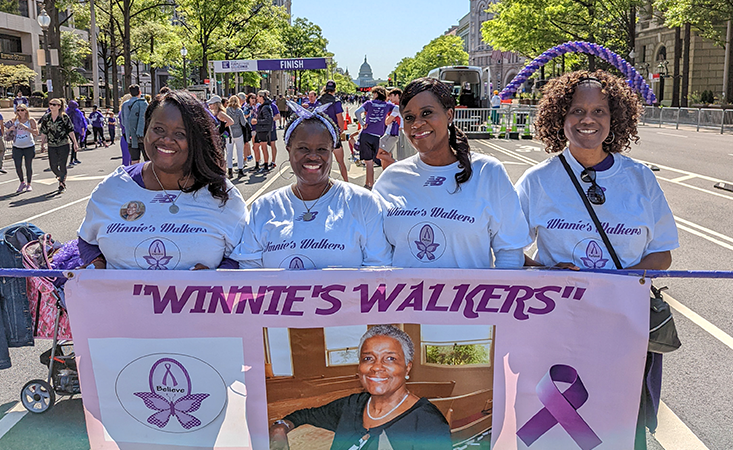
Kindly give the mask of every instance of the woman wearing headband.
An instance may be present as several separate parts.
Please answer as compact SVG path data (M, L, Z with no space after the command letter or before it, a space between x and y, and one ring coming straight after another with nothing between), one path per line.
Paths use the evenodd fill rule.
M404 132L417 151L417 155L392 164L381 175L374 187L374 192L385 201L385 230L388 240L394 247L394 267L452 268L517 268L523 265L523 248L531 242L517 195L505 170L499 161L492 157L471 152L465 135L453 125L455 102L449 86L433 78L420 78L407 85L400 100L400 112L404 121Z
M250 221L246 226L242 240L232 254L232 258L239 261L241 268L272 268L305 269L333 267L385 266L391 264L391 248L384 237L382 210L377 200L365 189L330 178L333 159L332 153L339 136L338 128L323 112L327 104L310 111L290 101L288 105L294 114L285 129L284 138L295 180L293 184L271 192L257 199L251 207Z
M638 140L637 122L643 110L639 100L624 80L602 71L578 71L553 79L546 85L535 124L537 137L545 143L547 152L558 154L527 170L517 183L520 200L538 251L535 260L527 258L527 265L555 266L573 269L615 269L616 265L598 232L565 166L573 173L602 225L623 268L667 270L672 262L671 251L679 246L674 218L656 178L648 167L620 154ZM649 354L635 448L646 449L645 422L653 430L656 426L656 410L661 384L661 354Z

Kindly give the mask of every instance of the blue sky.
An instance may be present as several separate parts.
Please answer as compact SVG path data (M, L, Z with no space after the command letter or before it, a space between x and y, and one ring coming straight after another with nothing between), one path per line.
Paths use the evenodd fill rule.
M452 25L457 25L459 20L469 11L469 0L373 0L365 1L343 0L292 0L292 18L304 17L321 27L324 35L329 41L328 49L335 54L335 58L341 68L349 69L350 75L355 78L366 54L373 71L374 78L386 78L400 60L407 56L412 56L433 39L441 35Z

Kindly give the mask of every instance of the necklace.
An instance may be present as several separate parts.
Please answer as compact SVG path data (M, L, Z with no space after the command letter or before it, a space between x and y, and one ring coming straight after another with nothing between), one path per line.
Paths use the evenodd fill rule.
M303 221L309 222L315 219L315 214L310 212L317 204L320 199L327 191L331 185L331 181L329 177L327 184L322 192L313 205L309 208L306 203L298 187L297 188L297 183L293 185L295 190L297 193L299 198L303 203L306 210L302 217Z
M180 208L175 204L176 198L171 197L164 188L155 171L154 164L151 162L152 171L156 180L161 188L164 192L167 198L171 199L172 204L169 208L169 212L173 214L177 214L179 212ZM190 172L184 181L184 186L186 185L190 176Z
M390 411L383 415L378 417L373 417L369 411L371 402L371 396L369 399L367 405L367 414L370 419L377 421L382 419L388 416L401 406L408 397L409 393L410 392L406 393L402 400L393 408Z

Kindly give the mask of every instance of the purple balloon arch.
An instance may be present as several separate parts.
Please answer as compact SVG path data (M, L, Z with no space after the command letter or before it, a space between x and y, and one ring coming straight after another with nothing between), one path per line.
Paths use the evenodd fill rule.
M641 75L635 70L633 66L621 57L612 51L600 45L587 42L578 41L576 42L568 42L554 47L544 52L521 70L517 76L504 88L500 94L502 99L509 99L525 81L536 71L554 58L567 53L585 53L597 56L610 63L621 71L627 79L627 83L640 94L640 95L648 104L653 105L656 101L656 97L652 90Z

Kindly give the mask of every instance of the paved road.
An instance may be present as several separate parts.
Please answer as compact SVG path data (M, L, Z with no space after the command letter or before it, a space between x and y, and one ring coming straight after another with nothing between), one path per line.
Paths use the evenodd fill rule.
M649 436L650 449L685 450L733 450L733 377L729 368L733 366L733 316L727 294L733 290L733 282L729 280L674 279L658 283L668 285L671 297L677 300L675 320L684 343L682 350L666 356L660 427L655 437ZM680 231L681 248L673 253L673 269L730 270L733 247L733 224L728 220L733 210L733 193L712 188L717 181L733 182L730 169L733 164L733 139L729 135L662 128L642 127L640 145L633 147L630 156L658 166L657 176L675 214ZM120 163L118 146L82 152L79 157L83 163L70 169L69 190L61 195L55 193L56 184L51 173L42 171L48 162L40 154L34 165L36 172L33 192L16 195L17 181L11 173L0 177L0 227L28 219L61 241L72 239L83 216L87 198L94 186ZM53 448L88 448L79 400L64 401L50 413L39 417L10 412L0 423L0 437L4 432L3 427L21 416L20 421L0 439L0 449ZM35 348L12 349L13 368L0 372L0 415L15 407L20 389L27 380L44 376L44 368L38 361L38 355L48 347L48 342L38 341ZM516 180L527 168L547 157L539 143L532 141L476 140L470 142L474 151L491 154L504 163L512 179ZM251 200L265 192L288 184L291 173L285 164L286 152L279 141L278 170L263 176L249 176L234 182L245 198ZM352 165L350 171L352 182L364 184L364 169ZM340 178L335 165L332 176Z

